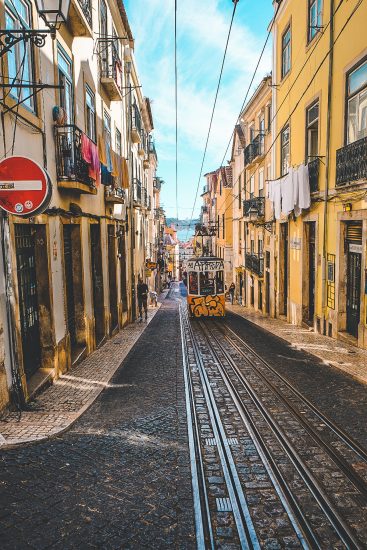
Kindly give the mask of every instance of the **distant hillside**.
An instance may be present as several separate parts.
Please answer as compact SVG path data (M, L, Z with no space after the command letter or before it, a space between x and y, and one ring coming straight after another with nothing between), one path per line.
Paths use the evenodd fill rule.
M190 220L189 219L181 220L177 220L177 218L166 218L166 222L169 227L171 224L175 224L177 229L187 229L188 225L190 224ZM193 219L191 222L191 228L194 229L195 225L195 224L199 223L199 219Z

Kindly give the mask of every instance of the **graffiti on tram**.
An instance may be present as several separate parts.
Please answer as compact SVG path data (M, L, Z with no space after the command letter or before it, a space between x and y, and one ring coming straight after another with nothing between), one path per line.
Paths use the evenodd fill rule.
M224 296L212 295L206 296L188 296L188 302L190 313L193 317L199 317L203 316L208 317L224 317L225 313L225 300Z

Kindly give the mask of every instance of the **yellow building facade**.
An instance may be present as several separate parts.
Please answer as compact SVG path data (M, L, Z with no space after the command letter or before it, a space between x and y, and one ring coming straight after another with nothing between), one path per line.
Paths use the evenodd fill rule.
M272 161L271 194L273 209L277 211L274 263L274 315L283 316L293 324L307 324L319 332L337 338L346 338L362 347L367 347L366 290L367 184L367 42L364 28L367 17L367 5L357 0L342 2L331 0L279 0L274 2L275 15L273 27Z
M217 178L215 199L216 215L216 223L217 235L215 241L216 255L224 260L224 267L225 283L228 287L232 283L233 265L233 214L232 210L233 192L233 183L232 170L231 166L222 167L217 170Z

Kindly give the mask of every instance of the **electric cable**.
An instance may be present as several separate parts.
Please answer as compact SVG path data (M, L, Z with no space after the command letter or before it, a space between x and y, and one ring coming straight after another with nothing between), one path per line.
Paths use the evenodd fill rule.
M210 120L203 156L200 169L200 172L197 184L194 202L191 215L190 221L187 232L186 236L186 240L187 240L189 229L192 221L197 199L205 160L210 135L217 101L221 82L223 73L224 66L228 48L231 33L235 14L237 6L239 0L233 0L234 5L230 24L223 57L215 97Z
M174 50L175 79L175 182L176 204L176 217L177 221L179 220L178 205L178 81L177 58L177 0L175 0L175 6L174 29L174 43L175 41Z

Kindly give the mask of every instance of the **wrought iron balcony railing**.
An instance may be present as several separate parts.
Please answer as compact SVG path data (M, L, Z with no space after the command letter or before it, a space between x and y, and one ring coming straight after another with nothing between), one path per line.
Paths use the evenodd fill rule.
M79 4L84 15L90 27L92 28L92 11L91 0L78 0L78 4Z
M262 255L256 254L246 253L245 256L245 267L249 270L255 274L260 277L263 277L264 271L264 258Z
M256 197L243 201L243 216L248 217L253 216L257 218L262 218L265 214L265 197Z
M136 178L134 178L133 183L133 198L134 202L140 205L142 204L142 185L140 181Z
M309 178L310 192L313 193L317 192L319 189L319 174L320 160L321 159L317 158L308 163Z
M149 137L148 144L148 150L149 154L153 154L153 155L157 156L155 145L153 140L150 135Z
M124 203L125 201L126 195L126 191L120 187L107 186L105 189L105 198L106 202L115 203Z
M87 188L79 187L79 192L91 192L95 191L94 181L89 176L89 165L83 160L81 146L82 132L76 125L66 125L62 126L55 126L56 163L57 177L58 182L64 184L58 186L78 189L78 187L72 183L79 184L83 184Z
M131 123L132 139L134 143L141 143L142 137L142 126L141 115L137 105L133 104L131 107Z
M119 57L117 44L115 39L105 38L99 38L99 65L101 82L111 100L121 100L122 98L121 90L122 86L122 65L120 57Z
M161 188L163 181L160 177L155 177L153 180L153 188L158 191L161 191Z
M262 133L259 133L248 146L244 149L244 159L245 165L252 163L256 158L263 155L265 151L265 147L264 136L266 136Z
M367 137L365 137L348 145L336 151L336 186L340 186L352 182L362 180L367 178Z

